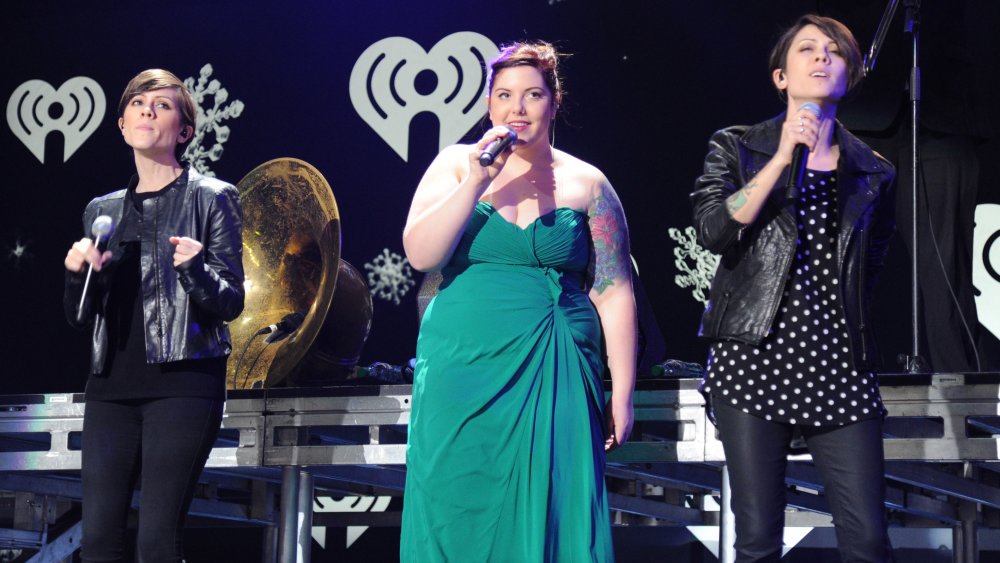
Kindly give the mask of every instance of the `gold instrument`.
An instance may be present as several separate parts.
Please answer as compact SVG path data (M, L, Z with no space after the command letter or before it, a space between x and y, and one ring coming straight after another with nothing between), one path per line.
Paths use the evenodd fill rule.
M372 297L364 276L348 262L340 259L336 287L326 320L305 357L301 361L299 368L290 373L286 381L291 386L303 387L322 386L335 381L354 378L361 351L367 339L372 324L373 312Z
M340 269L341 240L339 211L330 186L320 172L306 162L291 158L280 158L262 164L245 176L238 184L244 217L243 236L246 299L244 313L228 326L234 343L227 368L227 386L231 389L270 387L278 384L297 369L325 323L333 298ZM280 322L287 314L305 312L303 324L287 338L270 344L261 336L253 336L262 328Z

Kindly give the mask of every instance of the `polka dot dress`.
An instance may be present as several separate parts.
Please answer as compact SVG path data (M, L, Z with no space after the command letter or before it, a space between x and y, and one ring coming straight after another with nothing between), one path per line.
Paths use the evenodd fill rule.
M883 409L875 378L871 373L858 373L853 366L839 288L835 243L837 230L836 173L808 171L796 211L799 240L779 309L770 332L758 346L737 342L717 342L711 348L704 388L715 400L769 420L809 426L840 425L883 416Z

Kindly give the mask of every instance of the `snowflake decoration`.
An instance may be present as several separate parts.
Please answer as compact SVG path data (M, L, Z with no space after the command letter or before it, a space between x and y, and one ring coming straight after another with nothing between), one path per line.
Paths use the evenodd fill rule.
M385 248L381 254L377 256L370 262L364 264L364 268L368 271L367 276L371 294L387 301L392 301L398 306L401 301L401 297L405 296L415 284L412 269L405 258Z
M186 78L184 82L198 103L197 126L194 136L185 151L183 158L190 162L194 168L204 175L214 177L215 173L209 168L208 161L215 162L221 158L224 143L229 139L230 127L220 124L225 120L240 116L244 109L244 103L239 100L234 100L223 107L229 96L228 92L217 79L208 80L214 70L211 64L205 64L201 69L197 83L193 77ZM204 148L206 137L210 132L214 138L214 145L209 149ZM213 96L212 106L206 109L205 99L210 95Z
M28 260L32 255L28 251L28 242L22 242L20 238L17 238L13 246L8 246L8 259L12 261L15 269L19 268L23 262Z
M682 288L692 287L692 294L697 301L707 305L707 294L719 262L719 257L709 252L697 243L694 228L689 226L683 232L676 228L668 228L669 237L678 242L678 247L674 249L675 265L682 273L674 278L677 285Z

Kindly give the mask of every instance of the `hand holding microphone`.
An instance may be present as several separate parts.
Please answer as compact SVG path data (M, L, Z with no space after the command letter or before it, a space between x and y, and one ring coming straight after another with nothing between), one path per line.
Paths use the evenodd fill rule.
M93 271L100 271L104 264L111 259L111 251L99 252L100 244L109 238L113 230L114 224L112 218L106 215L101 215L96 218L92 224L91 232L93 236L93 241L85 238L75 243L67 255L64 264L67 269L74 272L82 271L84 262L89 264L80 301L78 305L76 319L78 323L83 323L85 314L85 304L91 276Z
M69 272L80 273L84 268L88 263L96 271L100 271L103 266L111 257L111 252L107 251L101 253L96 246L99 241L106 241L113 229L113 220L109 217L103 215L94 220L91 230L94 240L86 237L74 243L68 252L63 264Z
M505 150L511 146L517 139L517 135L515 131L505 126L500 127L506 131L506 134L493 140L488 143L479 157L479 162L481 166L486 167L492 165L498 156Z
M815 133L801 116L798 121L798 128L793 121L786 122L786 127L790 126L800 139L794 148L786 181L785 194L787 200L798 200L799 192L808 159L810 146L802 141L810 137L807 133L812 132L813 143L815 143ZM800 105L799 112L809 112L818 119L821 113L820 107L811 101Z

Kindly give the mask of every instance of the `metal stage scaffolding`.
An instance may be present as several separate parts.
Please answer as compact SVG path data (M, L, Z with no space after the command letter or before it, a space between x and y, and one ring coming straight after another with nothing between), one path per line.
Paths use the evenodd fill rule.
M190 514L217 522L265 527L264 561L309 561L310 526L399 526L399 512L312 512L314 495L401 496L404 484L406 427L410 411L410 386L346 385L333 387L229 392L222 432L204 473ZM889 414L885 427L887 502L892 526L953 528L954 560L969 563L977 560L977 530L1000 527L1000 383L1000 373L973 374L881 375L881 389ZM719 498L725 495L723 452L694 379L640 379L635 397L636 423L632 441L609 457L607 474L610 507L615 524L635 526L726 526L727 513L718 509ZM79 546L80 445L84 407L82 394L0 396L0 491L9 491L0 500L0 515L13 525L0 531L0 545L38 551L37 561L59 561ZM788 474L788 526L830 526L830 519L817 472L805 453L793 455ZM725 562L732 555L725 550L719 556Z

